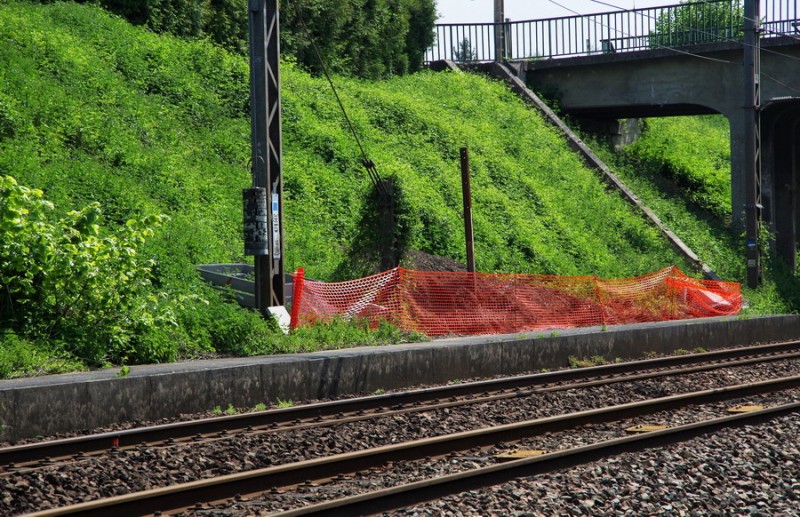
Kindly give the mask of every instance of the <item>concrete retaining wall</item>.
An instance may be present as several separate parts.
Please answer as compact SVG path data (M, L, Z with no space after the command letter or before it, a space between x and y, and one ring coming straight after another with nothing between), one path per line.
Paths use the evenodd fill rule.
M753 318L722 318L570 330L549 332L447 339L418 344L352 349L320 353L238 359L231 359L133 367L125 378L119 378L117 369L86 373L0 381L0 418L4 439L13 441L23 438L99 427L122 421L151 420L186 413L207 411L217 406L252 407L259 403L275 403L278 399L298 401L352 394L368 394L378 390L556 368L567 366L569 357L639 358L651 352L670 353L676 349L713 348L800 339L800 315Z

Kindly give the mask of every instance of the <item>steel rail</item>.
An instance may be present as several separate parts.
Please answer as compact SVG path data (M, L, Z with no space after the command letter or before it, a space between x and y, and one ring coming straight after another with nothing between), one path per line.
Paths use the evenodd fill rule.
M374 514L403 508L456 494L500 484L519 478L543 474L588 463L626 452L637 452L650 448L663 446L686 441L704 434L740 425L762 423L780 416L800 411L800 401L761 410L713 419L627 437L613 439L593 444L481 468L340 499L274 514L281 517L297 517L306 515L347 517Z
M662 377L688 374L708 371L725 367L735 367L764 362L800 358L800 352L779 354L746 359L682 368L678 370L662 370L641 374L606 377L588 381L568 384L560 384L516 391L509 393L505 390L496 394L466 399L452 399L448 401L378 412L330 418L324 420L320 418L292 425L277 426L273 425L266 429L254 428L239 432L246 433L250 436L279 432L287 432L313 428L328 427L350 423L414 413L434 411L468 405L483 404L546 393L588 388L624 382L631 382ZM57 465L60 458L49 456L42 462L32 461L28 463L23 462L16 464L4 471L0 470L0 479ZM167 446L185 443L198 443L198 439L206 442L231 437L235 434L222 431L217 436L201 435L193 437L191 442L183 439L167 441ZM60 464L67 464L75 460L89 459L90 455L83 454L79 457L70 456Z
M479 395L494 391L515 390L514 394L474 399L470 403L480 403L498 399L530 395L534 390L524 392L525 388L579 380L583 382L569 386L544 387L541 391L553 391L680 374L676 371L656 372L635 375L628 378L611 378L611 376L651 369L673 367L709 361L732 361L737 358L754 357L743 363L725 363L699 367L698 371L736 366L757 362L790 359L792 355L765 355L800 349L800 341L786 342L727 350L666 357L591 367L511 377L358 398L319 403L238 415L233 415L95 434L8 447L0 449L0 466L30 463L50 458L56 458L165 441L252 427L263 427L285 423L333 416L339 413L354 413L382 408L393 408L380 414L339 418L327 424L331 425L363 420L379 416L449 407L465 403L440 403L418 408L401 409L405 406L450 398ZM585 380L598 377L606 377L600 380Z
M260 493L274 487L295 485L310 480L328 479L337 475L365 470L390 462L414 460L513 441L550 432L562 431L587 424L593 424L631 418L666 410L673 410L693 404L704 404L800 387L800 375L761 382L725 387L584 411L568 414L389 445L365 450L281 465L119 496L33 513L30 517L51 517L67 515L124 517L188 508L198 502L219 501L233 498L237 495Z
M370 413L309 421L279 427L275 425L265 429L254 428L242 431L251 436L270 433L295 431L312 428L328 427L350 423L414 413L426 412L478 404L484 404L521 397L532 396L537 394L588 388L625 382L631 382L669 376L683 375L731 367L737 367L765 362L800 358L800 351L731 361L669 370L659 370L647 373L631 375L606 377L588 381L532 388L525 390L520 389L510 393L506 390L495 394L466 399L458 399L454 398L449 401ZM13 468L0 473L0 479L21 473L29 472L45 467L50 467L56 464L51 455L43 464L29 464L23 463L15 464ZM191 443L197 443L197 439L209 441L224 438L230 438L234 434L223 431L217 436L205 436L201 435L193 437ZM181 439L165 442L170 445L189 442ZM88 455L84 454L80 459L89 459Z

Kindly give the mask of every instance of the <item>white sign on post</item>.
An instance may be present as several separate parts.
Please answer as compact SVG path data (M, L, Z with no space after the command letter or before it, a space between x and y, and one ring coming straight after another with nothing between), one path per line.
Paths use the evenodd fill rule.
M281 255L280 227L279 206L279 197L277 193L272 193L272 229L273 259L279 259Z

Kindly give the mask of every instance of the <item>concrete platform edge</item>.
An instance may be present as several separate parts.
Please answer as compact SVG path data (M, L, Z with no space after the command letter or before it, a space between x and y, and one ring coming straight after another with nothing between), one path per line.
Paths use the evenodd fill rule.
M444 339L425 343L362 348L294 355L184 362L166 365L134 366L126 377L120 378L116 369L85 373L0 381L0 427L2 439L12 441L104 426L123 421L150 420L210 410L217 406L253 407L260 403L275 403L278 399L296 401L369 393L381 390L564 367L571 356L580 357L602 356L609 360L642 358L649 353L671 353L677 349L717 348L800 339L800 315L720 318L526 333L510 335Z

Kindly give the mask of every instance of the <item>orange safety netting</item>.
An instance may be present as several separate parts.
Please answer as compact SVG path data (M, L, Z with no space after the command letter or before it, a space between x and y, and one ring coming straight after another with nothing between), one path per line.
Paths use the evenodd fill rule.
M673 266L653 273L632 278L606 280L593 277L577 277L541 275L416 271L400 267L365 278L345 282L327 283L304 279L302 268L295 276L292 313L292 328L338 317L367 319L373 324L385 320L405 330L421 332L430 336L492 334L600 325L607 325L717 316L737 314L741 308L742 299L738 283L692 279Z

